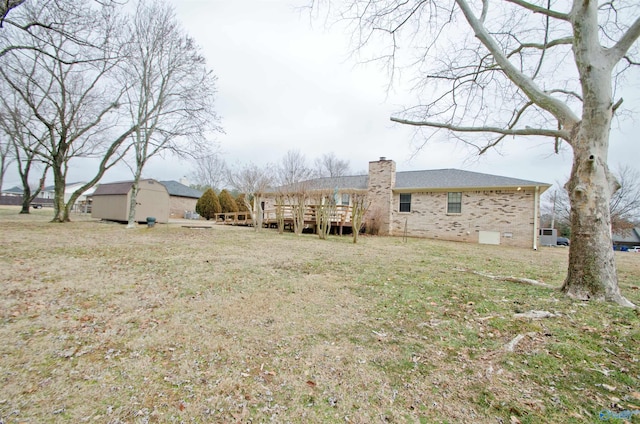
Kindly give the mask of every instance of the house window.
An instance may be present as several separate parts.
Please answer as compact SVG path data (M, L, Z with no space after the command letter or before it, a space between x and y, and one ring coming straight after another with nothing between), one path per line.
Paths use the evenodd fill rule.
M409 193L407 194L400 194L399 212L411 212L411 194Z
M449 192L448 195L447 209L447 213L455 214L456 213L461 213L462 193L460 192Z
M350 195L346 193L344 193L342 194L341 203L343 205L348 206L350 202Z

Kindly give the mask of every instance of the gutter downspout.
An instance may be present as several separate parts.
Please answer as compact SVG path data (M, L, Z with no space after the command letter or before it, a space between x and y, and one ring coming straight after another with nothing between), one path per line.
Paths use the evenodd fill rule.
M539 196L540 198L539 186L536 186L534 193L534 214L533 237L533 250L536 251L537 249L537 240L538 234L539 228L538 230L539 222L538 224L539 210Z

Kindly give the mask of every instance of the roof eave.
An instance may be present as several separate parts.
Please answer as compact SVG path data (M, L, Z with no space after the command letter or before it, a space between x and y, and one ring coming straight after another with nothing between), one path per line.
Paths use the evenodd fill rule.
M520 185L506 186L484 186L462 187L440 187L436 188L422 187L409 187L393 188L392 191L400 193L417 192L440 192L463 191L475 191L498 190L516 190L519 188L524 189L528 188L531 189L540 188L542 193L553 185L548 184L544 184L539 184Z

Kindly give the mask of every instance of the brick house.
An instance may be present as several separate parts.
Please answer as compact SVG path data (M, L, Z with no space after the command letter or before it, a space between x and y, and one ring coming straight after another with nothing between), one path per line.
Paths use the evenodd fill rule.
M552 185L545 183L453 169L396 172L396 163L381 157L379 161L370 161L368 175L316 179L304 183L307 190L333 190L337 204L348 205L350 192L366 192L369 207L365 221L376 221L381 235L402 236L405 232L409 236L487 244L500 244L510 246L537 248L540 211L540 195ZM275 208L275 188L264 194L265 209Z

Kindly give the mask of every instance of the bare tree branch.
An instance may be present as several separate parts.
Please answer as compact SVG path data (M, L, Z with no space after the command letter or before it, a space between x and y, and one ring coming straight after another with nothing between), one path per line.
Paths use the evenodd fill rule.
M573 42L573 37L563 37L563 38L552 40L545 43L523 43L519 45L516 49L510 52L507 56L509 58L519 53L525 49L547 50L554 47L559 46L571 46Z
M559 12L546 8L541 7L525 1L521 0L505 0L518 5L536 13L538 13L554 18L562 20L569 20L570 18L569 14Z
M609 49L608 53L614 62L617 62L623 58L631 47L638 39L640 36L640 17L635 20L635 21L628 29L614 46L610 49Z
M485 133L488 132L506 135L539 136L559 137L565 140L569 140L569 134L567 131L546 129L529 128L521 129L508 129L497 127L490 127L486 126L476 127L467 127L444 123L431 121L414 121L393 117L391 117L391 121L403 124L415 126L425 126L435 128L447 129L452 131L463 132Z
M490 52L503 71L509 78L516 85L537 105L553 114L566 127L570 127L578 123L579 119L569 107L564 103L548 95L535 84L533 80L520 71L510 62L494 39L490 36L482 25L477 19L473 13L466 0L456 0L456 2L461 9L475 34ZM508 0L519 4L521 0ZM553 137L558 136L557 132L553 130Z
M127 32L133 35L128 45L131 49L122 73L123 79L132 89L127 91L130 119L139 128L131 135L133 186L130 200L128 229L135 226L138 184L145 166L151 158L166 153L182 156L202 154L211 147L207 139L208 131L218 130L216 123L218 119L213 106L213 94L215 90L215 77L207 69L198 47L186 34L179 24L173 9L165 4L148 1L140 1Z

